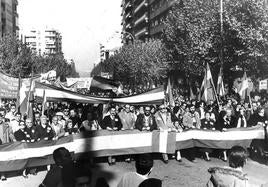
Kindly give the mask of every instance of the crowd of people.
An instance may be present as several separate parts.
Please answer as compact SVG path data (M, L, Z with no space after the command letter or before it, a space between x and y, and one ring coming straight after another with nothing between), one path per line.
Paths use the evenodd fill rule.
M228 98L218 103L214 102L206 103L202 101L192 100L182 97L175 99L175 106L170 106L164 103L158 106L154 105L136 106L128 104L83 104L64 102L48 102L44 108L41 103L33 104L33 116L27 116L19 112L15 102L2 102L0 109L0 142L1 144L19 141L24 142L34 142L42 140L56 140L64 136L81 132L86 131L102 130L115 131L131 130L136 129L140 131L153 131L153 130L181 132L190 129L199 129L224 131L229 128L236 128L249 127L257 125L267 126L268 120L268 101L260 98L253 99L252 102L239 102L233 98ZM192 162L195 162L196 152L196 148L187 149L187 155ZM205 160L210 162L210 153L214 150L210 149L199 149L202 153ZM181 157L180 150L178 150L172 156L181 163ZM108 157L109 166L115 164L115 157ZM168 163L169 155L162 153L163 162ZM227 161L226 150L222 150L222 160ZM127 163L131 161L130 154L126 159Z

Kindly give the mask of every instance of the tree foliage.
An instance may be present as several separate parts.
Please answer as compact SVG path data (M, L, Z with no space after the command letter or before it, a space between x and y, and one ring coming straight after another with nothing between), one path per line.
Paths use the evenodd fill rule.
M99 63L92 71L91 75L97 75L101 72L108 72L112 73L115 80L118 80L125 84L133 86L138 85L144 85L147 83L151 83L156 84L161 82L165 78L167 67L168 67L166 55L163 44L160 40L151 40L147 42L136 41L132 44L122 46L116 54L112 56L108 59L103 62Z
M181 0L173 8L165 22L165 28L163 36L163 41L169 55L169 59L172 63L172 68L182 70L189 75L200 75L203 69L205 63L209 63L212 67L218 71L221 64L220 57L220 50L223 49L224 74L228 76L230 69L237 66L241 67L252 75L264 76L268 70L267 66L268 22L268 12L264 5L264 0L227 0L223 1L223 34L221 39L220 1L206 0L207 1Z
M1 38L0 43L0 70L12 76L17 77L21 76L22 77L29 77L32 72L35 74L45 73L51 70L56 70L58 75L59 75L63 81L67 76L74 77L78 77L79 75L75 69L74 63L69 64L64 58L62 54L50 56L40 56L33 53L31 49L20 41L13 35L8 35Z

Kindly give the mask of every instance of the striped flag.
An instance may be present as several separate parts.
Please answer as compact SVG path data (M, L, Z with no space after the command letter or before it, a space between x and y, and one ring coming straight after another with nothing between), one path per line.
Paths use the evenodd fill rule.
M206 101L204 102L215 101L217 99L215 91L215 87L213 81L210 69L208 63L207 65L204 78L201 86L199 98L202 100Z
M225 92L223 80L223 75L222 68L221 66L220 71L218 76L217 85L217 94L220 96L224 96L225 94Z
M238 93L240 96L241 100L243 100L247 99L247 95L248 97L250 93L249 92L249 85L246 73L245 71L244 73L241 84L240 88L238 89Z
M171 84L170 77L168 79L167 89L166 92L168 100L170 106L175 106L175 104L173 96Z

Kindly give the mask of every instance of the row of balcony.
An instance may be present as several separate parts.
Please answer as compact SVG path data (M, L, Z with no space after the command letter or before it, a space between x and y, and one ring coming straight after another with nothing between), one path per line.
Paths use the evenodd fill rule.
M148 29L149 28L145 27L144 28L135 33L135 38L137 38L138 39L141 35L146 34L144 35L148 35Z
M148 21L148 13L146 13L148 12L144 13L141 17L137 19L134 23L135 26L145 20L146 24Z
M137 13L143 6L147 7L148 5L148 0L144 0L135 8L134 13Z
M175 0L170 1L165 3L163 3L165 4L156 10L152 12L151 11L150 18L151 19L152 19L162 13L170 9L175 2Z

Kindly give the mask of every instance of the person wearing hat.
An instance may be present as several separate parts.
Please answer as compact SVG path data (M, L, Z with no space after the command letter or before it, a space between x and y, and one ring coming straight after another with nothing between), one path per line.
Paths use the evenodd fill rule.
M58 117L59 116L55 116L52 118L52 122L50 126L51 126L55 133L55 134L54 138L57 139L64 136L65 135L65 131L63 126L60 122L59 124Z
M36 128L37 134L37 138L41 140L52 140L55 134L54 130L52 128L48 123L48 118L44 115L40 117L41 121L41 125L37 126Z
M58 123L64 128L65 128L66 122L63 118L64 115L63 112L57 112L56 115L58 119Z
M176 131L176 128L173 123L171 119L171 113L169 112L164 104L162 104L159 106L159 110L155 113L155 118L158 129L160 129L160 131ZM168 157L167 153L162 153L163 160L167 165L168 161Z

